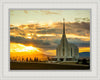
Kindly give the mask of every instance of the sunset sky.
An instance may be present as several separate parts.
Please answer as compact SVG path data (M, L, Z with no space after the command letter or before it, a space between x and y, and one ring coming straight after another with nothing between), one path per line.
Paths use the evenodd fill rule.
M79 53L82 52L90 52L90 10L10 10L10 56L12 57L16 56L23 57L32 56L30 55L38 56L42 58L46 58L43 56L48 55L55 56L56 54L56 48L57 46L60 42L62 35L62 29L63 27L62 22L63 18L65 18L66 28L66 36L69 42L72 43L76 44L79 48ZM45 54L40 56L39 54Z

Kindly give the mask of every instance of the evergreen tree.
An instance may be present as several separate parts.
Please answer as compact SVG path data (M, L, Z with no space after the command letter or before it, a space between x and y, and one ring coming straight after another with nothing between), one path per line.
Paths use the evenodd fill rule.
M36 61L36 57L34 57L34 63Z
M87 60L85 59L83 59L82 62L82 64L87 64Z
M38 61L38 56L37 58L37 63Z
M22 61L24 61L24 58L22 56Z
M28 58L26 58L26 62L28 62Z

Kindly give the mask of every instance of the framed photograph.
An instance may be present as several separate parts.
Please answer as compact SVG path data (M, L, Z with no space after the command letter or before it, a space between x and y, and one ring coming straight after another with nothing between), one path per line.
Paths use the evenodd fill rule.
M1 28L0 26L1 34L1 42L0 40L1 46L0 46L1 51L0 62L1 60L0 76L1 80L28 80L32 80L34 79L39 80L43 79L47 80L56 80L54 79L63 80L67 80L65 79L74 80L72 79L81 80L86 80L84 79L93 80L98 80L100 79L100 75L99 69L100 71L100 65L99 60L100 62L99 45L99 24L100 26L99 19L100 21L99 14L100 10L99 0L95 1L96 0L86 1L88 0L80 1L77 0L75 1L64 0L60 1L61 0L55 1L54 0L48 1L44 0L40 1L41 0L33 1L35 0L15 1L11 0L5 1L7 0L2 0L0 5L1 11L2 9L1 17L0 22L1 20Z

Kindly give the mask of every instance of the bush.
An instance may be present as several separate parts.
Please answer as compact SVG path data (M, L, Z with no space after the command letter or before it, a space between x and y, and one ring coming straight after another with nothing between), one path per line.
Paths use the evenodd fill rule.
M82 64L87 64L87 60L85 59L83 59L82 62Z
M80 59L77 60L79 61L75 64L79 64L80 63Z

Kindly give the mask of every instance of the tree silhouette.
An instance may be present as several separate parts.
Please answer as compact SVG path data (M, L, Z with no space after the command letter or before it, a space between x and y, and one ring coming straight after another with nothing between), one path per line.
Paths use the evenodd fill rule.
M24 58L22 56L22 61L24 61Z
M77 64L81 63L80 62L80 59L79 58Z
M87 64L87 60L85 59L83 59L82 62L82 64Z
M38 56L36 60L38 63Z
M36 57L34 57L34 63L36 61Z
M48 61L50 61L50 59L51 58L47 57Z
M33 61L30 57L30 62L34 62Z
M38 62L38 57L35 57L34 60L34 62Z
M28 58L26 58L26 62L28 62Z

